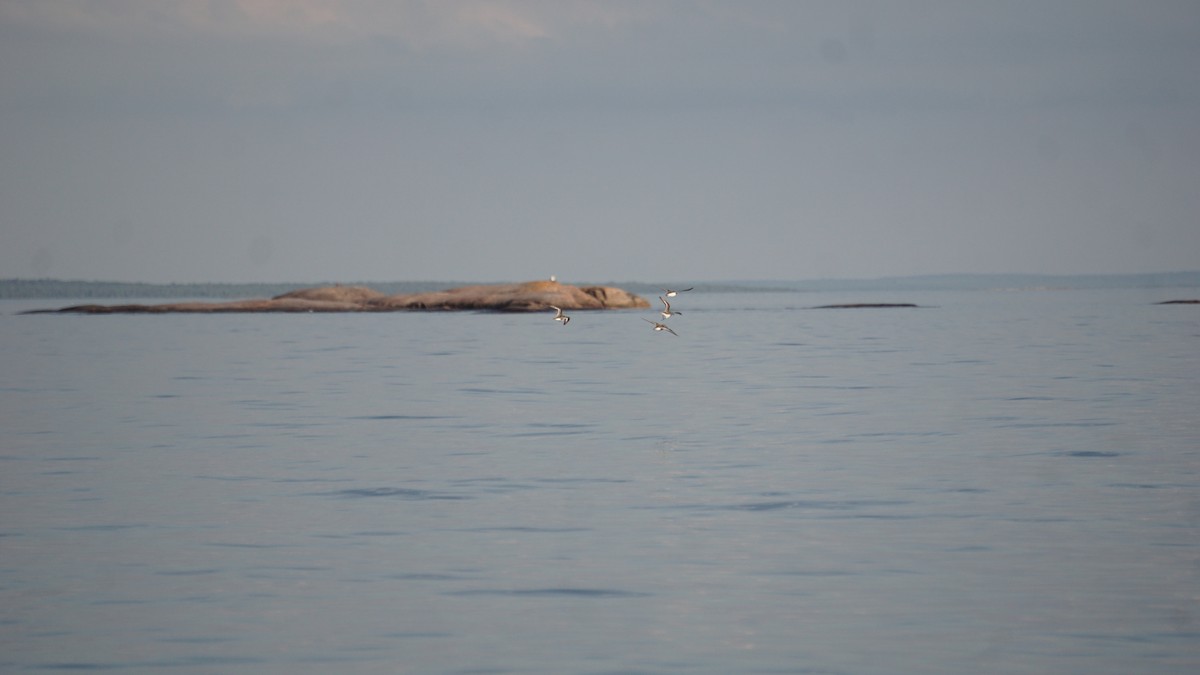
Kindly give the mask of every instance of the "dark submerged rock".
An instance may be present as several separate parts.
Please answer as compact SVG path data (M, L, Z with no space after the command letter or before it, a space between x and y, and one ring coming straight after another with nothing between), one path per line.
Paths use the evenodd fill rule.
M908 303L852 303L850 304L833 304L814 307L813 309L847 309L870 308L917 308L919 305Z

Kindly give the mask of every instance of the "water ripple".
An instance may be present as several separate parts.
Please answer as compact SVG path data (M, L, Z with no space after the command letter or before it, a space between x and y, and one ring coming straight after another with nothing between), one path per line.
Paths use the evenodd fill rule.
M664 506L648 506L639 508L654 509L693 510L724 510L757 512L762 511L791 510L842 511L856 511L867 508L905 506L912 502L901 500L849 500L833 501L811 500L778 500L774 501L761 501L725 504L683 504ZM857 515L853 517L903 517L898 515L884 516L869 516Z
M377 488L362 488L342 490L320 494L349 498L366 498L389 497L416 500L461 500L468 499L468 497L417 489L393 487L379 487Z

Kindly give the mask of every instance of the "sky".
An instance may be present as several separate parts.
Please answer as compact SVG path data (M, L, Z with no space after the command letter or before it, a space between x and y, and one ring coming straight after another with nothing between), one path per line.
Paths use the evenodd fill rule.
M1200 4L1192 0L609 0L0 0L0 277L159 282L401 281L409 280L515 281L555 276L568 282L855 278L960 273L1104 274L1200 270Z

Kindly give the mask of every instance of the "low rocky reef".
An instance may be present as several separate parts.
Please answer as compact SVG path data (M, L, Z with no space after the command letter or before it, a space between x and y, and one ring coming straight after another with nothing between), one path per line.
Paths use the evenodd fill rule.
M832 304L813 307L813 309L859 309L882 308L918 308L918 305L910 303L850 303L848 304Z
M69 313L100 314L282 312L378 312L401 311L471 311L528 312L548 310L552 305L568 310L637 309L651 306L645 299L619 288L603 286L577 286L546 280L519 283L474 285L429 292L390 295L362 286L329 286L295 290L269 299L252 299L222 302L181 302L149 305L133 304L114 305L84 304L57 309L33 310L25 313Z

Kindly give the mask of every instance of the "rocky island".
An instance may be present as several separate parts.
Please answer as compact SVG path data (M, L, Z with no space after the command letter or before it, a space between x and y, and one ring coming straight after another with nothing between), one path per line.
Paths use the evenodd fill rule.
M645 299L619 288L604 286L575 286L551 280L541 280L519 283L470 285L438 291L389 295L364 286L328 286L295 290L267 299L252 299L221 302L180 302L148 305L138 304L107 305L87 304L48 310L34 310L26 313L74 313L97 314L132 313L219 313L242 312L377 312L400 311L462 311L466 310L512 312L544 311L556 306L566 310L633 309L650 307Z

